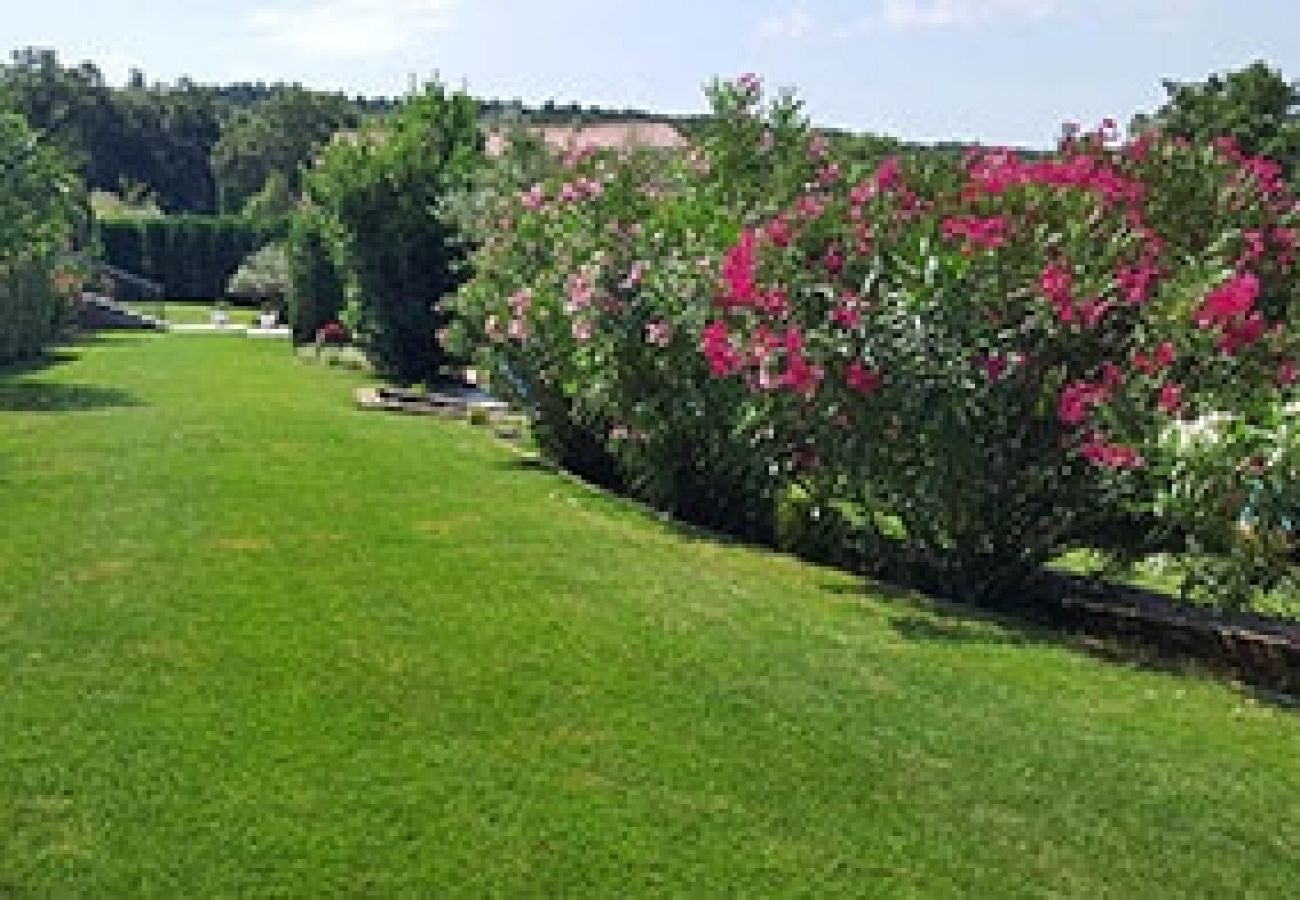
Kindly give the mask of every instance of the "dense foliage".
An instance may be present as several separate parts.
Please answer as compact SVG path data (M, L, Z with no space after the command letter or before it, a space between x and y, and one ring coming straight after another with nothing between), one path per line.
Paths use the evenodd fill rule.
M208 156L220 133L220 108L207 90L185 79L172 86L146 86L141 77L119 91L107 86L99 69L90 63L64 67L52 50L25 49L14 53L9 65L0 65L0 103L22 112L34 127L44 132L74 159L90 188L127 195L143 191L155 197L164 211L214 212L216 207L216 190Z
M231 277L226 290L227 295L261 302L265 306L269 306L282 312L288 288L288 267L286 250L283 243L270 243L248 255Z
M98 222L96 228L105 259L109 264L163 284L168 297L178 299L209 299L222 296L231 277L250 253L283 236L286 228L285 220L254 220L237 217L172 216L164 218L111 220Z
M241 212L250 200L267 188L269 181L282 180L289 196L296 196L301 186L301 170L312 162L313 155L339 131L355 127L360 119L355 106L344 96L313 91L294 85L275 91L265 102L249 110L237 113L226 125L212 152L213 173L218 186L222 211Z
M80 282L75 274L58 263L85 216L84 192L63 155L39 137L19 115L0 113L0 364L35 355L56 336L67 322Z
M295 343L305 343L313 340L322 327L338 320L345 303L345 282L333 257L332 248L336 242L330 235L331 220L319 210L301 210L291 221L286 248L287 284L287 314Z
M1219 137L1232 137L1245 154L1270 158L1281 164L1288 175L1294 176L1300 163L1300 92L1276 70L1261 61L1242 69L1213 75L1203 82L1182 83L1169 81L1164 84L1167 100L1155 113L1137 117L1138 129L1158 128L1165 133L1204 143Z
M716 89L714 133L684 158L570 156L553 176L507 194L482 217L476 279L461 292L462 335L495 375L494 386L531 408L546 452L569 464L605 460L615 482L678 514L752 534L753 513L796 484L807 499L807 526L859 565L954 594L988 597L1016 588L1059 553L1079 545L1132 553L1178 545L1219 563L1217 597L1231 598L1287 575L1280 536L1294 507L1295 455L1278 436L1279 410L1297 371L1288 323L1294 312L1295 207L1278 165L1223 139L1207 146L1148 132L1122 144L1109 124L1095 134L1069 134L1056 154L1036 158L991 151L888 159L878 166L850 166L821 135L810 134L788 99L763 109L755 78ZM1179 439L1200 415L1230 412L1233 425L1200 442ZM706 497L712 519L689 508L689 497Z
M444 207L445 199L464 188L482 157L475 102L464 94L447 92L441 85L430 84L404 101L382 128L368 129L330 146L306 181L311 203L331 224L325 231L336 239L334 255L355 300L350 323L379 372L405 382L430 382L438 377L447 357L435 334L447 319L437 304L459 284L464 253L458 227ZM295 328L303 332L307 323L295 321Z
M767 541L773 537L776 477L757 446L770 438L742 386L711 379L697 345L716 286L715 262L747 216L769 211L793 196L816 169L806 150L813 139L797 102L782 96L754 116L757 84L719 85L711 92L716 114L702 130L699 151L683 157L645 150L624 157L571 153L540 171L536 156L522 144L496 170L495 202L485 202L475 215L482 244L473 261L476 277L459 295L461 340L478 347L495 389L531 410L542 447L560 462L600 482L621 487L686 520Z

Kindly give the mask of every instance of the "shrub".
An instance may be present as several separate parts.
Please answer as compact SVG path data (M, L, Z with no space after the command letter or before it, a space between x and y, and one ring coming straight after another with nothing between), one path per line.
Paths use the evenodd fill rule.
M1176 546L1196 554L1189 585L1212 584L1218 601L1231 601L1288 576L1285 533L1293 527L1300 446L1280 425L1279 412L1299 373L1288 323L1295 310L1296 206L1275 163L1245 154L1230 139L1203 146L1146 133L1121 144L1110 123L1093 134L1069 133L1058 152L1029 158L1001 151L916 156L850 169L806 126L792 97L762 108L755 78L715 87L713 128L690 155L572 153L533 183L506 185L477 211L476 277L458 294L458 337L492 375L494 389L529 408L543 452L597 480L615 484L681 516L742 534L769 536L780 497L782 540L810 552L954 595L983 599L1012 596L1052 558L1074 547L1098 547L1117 561ZM1187 423L1216 410L1232 414L1220 437L1191 449L1176 437Z
M226 291L233 296L252 298L265 303L272 303L277 310L282 310L288 286L288 263L285 247L281 244L269 244L248 256L231 278Z
M407 98L382 130L363 131L355 139L333 143L307 178L309 196L317 208L331 220L338 242L335 255L356 295L356 334L381 374L405 382L436 380L448 358L436 335L447 319L437 304L458 287L465 252L458 229L443 205L446 198L466 185L481 156L475 101L463 94L450 94L436 83Z
M1263 473L1253 460L1281 404L1279 389L1295 380L1295 349L1288 325L1295 310L1295 205L1272 162L1242 155L1230 141L1205 148L1147 133L1121 145L1107 126L1093 134L1069 137L1053 158L1030 162L1004 151L972 153L956 172L916 170L892 161L856 183L842 178L832 165L784 212L745 232L726 256L716 318L703 331L703 348L713 373L773 399L771 423L793 452L772 462L798 472L819 502L847 501L863 510L876 566L919 576L927 587L978 598L1007 594L1066 548L1091 545L1118 517L1149 512L1191 540L1189 548L1231 553L1235 578L1215 585L1218 598L1243 597L1251 584L1286 573L1260 539L1234 539L1245 498L1260 497L1250 511L1262 534L1277 533L1296 492L1252 493ZM1168 437L1181 421L1216 410L1232 412L1234 436L1190 461ZM1281 483L1294 484L1294 465L1288 458ZM885 533L884 523L901 527L902 541Z
M38 137L21 116L0 112L0 364L36 355L59 334L69 320L81 279L74 272L61 268L58 261L85 216L84 189L77 181L67 160Z
M323 324L337 319L345 303L345 285L331 253L332 242L328 233L329 221L316 210L305 210L294 216L291 223L286 248L288 275L287 313L296 343L310 342Z
M696 345L716 287L716 261L745 218L765 213L792 195L815 168L809 149L817 146L793 98L784 95L763 108L757 81L713 86L715 119L689 154L642 151L622 155L571 152L542 172L508 156L491 176L502 182L497 204L480 209L476 225L480 246L473 260L476 277L458 296L462 342L479 348L481 365L494 375L493 388L531 411L535 438L548 456L594 481L623 488L685 520L764 541L772 540L776 484L765 455L757 451L766 427L742 386L710 379ZM534 184L500 177L502 167L508 175L535 175Z

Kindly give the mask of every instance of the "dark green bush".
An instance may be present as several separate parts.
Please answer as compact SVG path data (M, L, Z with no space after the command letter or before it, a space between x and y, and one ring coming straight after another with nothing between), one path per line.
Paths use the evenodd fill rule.
M63 155L43 142L18 114L0 114L0 364L36 355L57 336L68 318L79 281L70 273L60 271L60 256L69 246L80 223L84 221L84 192Z
M345 284L331 255L331 242L327 232L328 222L317 211L306 211L292 219L287 244L289 274L287 313L296 343L311 342L322 325L339 318L345 299Z
M368 131L330 146L307 180L310 199L336 227L338 257L357 298L355 331L377 370L383 375L406 383L435 381L448 358L436 335L447 319L437 305L458 288L465 256L460 231L445 207L446 198L464 188L482 156L475 101L463 93L449 94L442 86L433 84L406 99L381 130Z
M285 220L254 220L238 217L173 216L153 219L100 221L97 225L99 241L108 264L162 283L169 298L200 300L223 296L230 278L249 254L284 236L287 226Z

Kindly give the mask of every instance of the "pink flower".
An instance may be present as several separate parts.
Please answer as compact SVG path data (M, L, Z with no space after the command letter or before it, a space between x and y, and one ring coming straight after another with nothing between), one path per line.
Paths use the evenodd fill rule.
M546 193L544 185L537 183L526 191L520 194L520 201L525 208L534 211L540 210L545 205L546 199Z
M1246 246L1244 251L1239 261L1240 265L1249 265L1266 254L1266 248L1264 235L1262 231L1257 229L1248 229L1243 232L1243 240Z
M732 344L726 323L720 320L716 320L704 328L702 335L702 349L709 363L712 374L718 377L727 377L739 371L743 364L743 358Z
M1095 329L1114 305L1109 301L1104 301L1097 298L1089 298L1080 302L1079 309L1081 323L1085 329Z
M508 336L513 340L522 342L527 336L527 324L525 320L520 318L512 318L508 327Z
M896 156L891 156L880 165L871 180L875 193L883 193L901 185L902 183L900 158Z
M810 138L808 150L810 158L817 160L821 160L826 157L828 150L828 142L824 135L818 132L814 132Z
M1254 312L1240 320L1231 320L1223 324L1223 332L1217 344L1218 349L1230 356L1236 356L1242 348L1255 344L1263 335L1266 328L1266 323L1262 315L1258 312Z
M942 225L942 232L945 239L951 241L963 239L967 248L991 250L999 248L1007 242L1010 232L1010 225L1007 219L1001 216L984 217L976 216L959 216L945 219Z
M1233 319L1238 319L1250 311L1260 295L1260 280L1247 271L1236 275L1214 289L1201 305L1193 320L1201 328L1224 324Z
M1160 411L1173 416L1181 409L1183 401L1183 389L1181 385L1172 381L1163 385L1160 391L1157 404Z
M565 311L571 315L584 309L591 305L593 294L593 286L590 277L583 271L570 276L567 282L567 293L568 299L565 305Z
M882 373L866 366L859 360L854 359L848 366L845 373L845 380L849 388L862 395L869 395L876 392L883 386L884 378Z
M810 398L824 377L824 373L821 367L812 364L799 352L791 352L787 357L787 367L782 379L782 385L789 388L794 392Z
M757 74L748 72L739 76L736 80L736 86L743 92L751 97L756 97L762 91L762 84L761 79Z
M586 343L591 339L593 332L593 323L587 319L577 319L572 322L572 334L575 339L582 343Z
M508 303L517 317L522 316L530 309L533 299L533 294L530 288L522 288L514 293L508 299Z
M642 280L648 267L646 263L639 261L632 265L625 279L621 282L620 287L624 290L631 290L638 286Z
M1139 265L1122 267L1116 271L1115 277L1118 285L1128 302L1137 305L1143 304L1149 299L1158 276L1158 270L1147 261Z
M1063 424L1074 426L1081 424L1088 418L1093 408L1108 399L1109 393L1103 386L1083 381L1075 381L1065 387L1060 396L1058 407L1058 417Z
M1155 353L1155 362L1161 369L1166 368L1172 365L1176 358L1176 351L1172 342L1166 341L1157 346Z
M671 342L674 332L672 324L665 320L655 320L646 325L646 340L649 344L661 347L667 347Z
M984 371L987 379L991 382L998 382L1004 378L1009 366L1009 360L1007 355L995 353L977 358L976 362Z
M1080 449L1081 455L1090 462L1098 466L1116 469L1137 469L1145 466L1145 461L1135 449L1127 446L1109 443L1094 435Z
M1283 361L1279 366L1276 378L1278 386L1285 388L1294 385L1300 376L1300 373L1295 362L1289 359Z
M784 248L789 246L793 238L793 233L787 220L782 217L778 217L767 224L764 230L764 237L775 246Z
M718 301L725 308L752 306L757 297L756 270L757 262L757 235L753 229L746 228L742 233L739 242L726 253L722 266L722 276L724 284L724 290Z
M839 248L832 247L826 254L823 260L823 264L828 274L833 277L838 275L842 272L845 261L843 253Z
M833 322L843 328L851 330L857 328L862 322L861 314L854 304L846 301L839 304L832 312L830 317Z
M1039 278L1039 288L1044 295L1057 309L1058 316L1062 322L1069 323L1074 319L1074 310L1072 296L1073 277L1069 269L1057 263L1053 262L1045 266Z
M1108 391L1114 390L1122 386L1126 379L1125 373L1121 367L1114 362L1109 361L1102 363L1101 370L1101 384Z

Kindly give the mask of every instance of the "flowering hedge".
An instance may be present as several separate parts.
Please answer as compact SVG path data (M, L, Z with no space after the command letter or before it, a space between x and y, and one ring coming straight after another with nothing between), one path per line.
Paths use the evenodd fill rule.
M850 171L807 126L788 96L764 108L756 80L749 77L713 90L718 125L688 156L571 157L552 175L505 197L485 218L476 278L458 298L465 334L504 387L533 408L547 450L563 460L579 443L607 455L619 479L648 499L680 513L686 495L703 497L722 525L742 532L792 482L864 566L948 592L987 597L1019 586L1064 549L1099 546L1121 557L1171 545L1201 551L1222 565L1216 587L1233 596L1285 575L1282 535L1297 500L1290 444L1278 440L1278 412L1296 377L1296 346L1287 325L1295 309L1296 205L1273 162L1243 154L1229 139L1201 147L1149 133L1122 142L1110 122L1094 133L1071 133L1053 155L1028 159L1006 151L977 151L954 165L935 158L888 161L868 171ZM1189 423L1211 412L1231 413L1231 425L1189 445Z
M784 95L764 105L756 78L715 86L710 92L717 116L695 151L681 156L643 150L624 154L571 152L547 163L527 141L517 141L495 174L497 189L475 217L481 245L473 262L475 277L458 296L459 336L464 345L477 348L484 366L494 374L493 388L533 411L538 438L550 456L594 479L624 489L687 520L762 540L772 539L774 495L778 485L765 454L755 451L770 430L743 386L711 379L697 346L716 288L718 260L747 216L770 211L797 192L816 164L808 153L810 135L797 103Z

